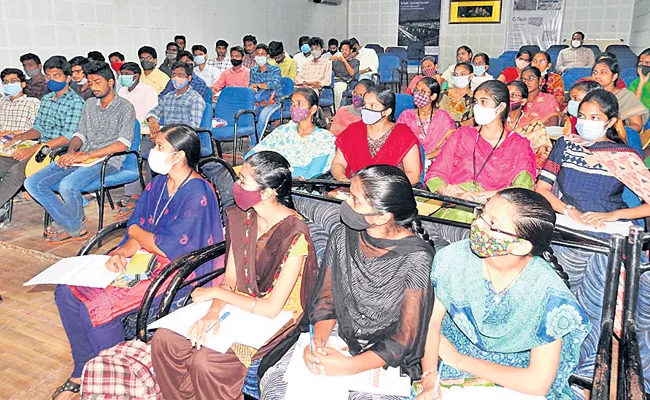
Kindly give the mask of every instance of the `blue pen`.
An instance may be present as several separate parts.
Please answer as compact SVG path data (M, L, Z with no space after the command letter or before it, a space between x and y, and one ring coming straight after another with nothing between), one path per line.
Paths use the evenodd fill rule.
M229 310L222 315L220 317L217 321L206 330L206 336L208 332L214 328L220 323L224 321L230 314ZM204 338L202 336L197 339L197 343L200 339Z
M444 364L443 360L440 360L438 367L438 375L436 379L436 381L433 392L434 398L439 388L439 387L441 376L441 370L444 365Z
M313 355L314 347L314 327L311 323L309 326L310 342L310 353L312 353ZM313 362L311 362L311 366L312 368L314 367Z

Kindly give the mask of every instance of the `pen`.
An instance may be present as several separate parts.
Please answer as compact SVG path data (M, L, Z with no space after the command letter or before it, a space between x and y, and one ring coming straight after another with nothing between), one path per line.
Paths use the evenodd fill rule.
M310 342L310 353L312 353L313 355L314 347L314 327L311 323L309 326ZM312 368L314 367L313 362L311 362L311 366Z
M221 315L220 317L217 321L206 330L206 335L214 328L220 323L224 321L230 314L230 311L228 311ZM202 336L198 338L197 341L202 339L203 338Z
M438 377L437 375L436 381L433 392L434 398L436 394L439 387L441 376L441 370L444 364L444 363L441 359L438 366Z

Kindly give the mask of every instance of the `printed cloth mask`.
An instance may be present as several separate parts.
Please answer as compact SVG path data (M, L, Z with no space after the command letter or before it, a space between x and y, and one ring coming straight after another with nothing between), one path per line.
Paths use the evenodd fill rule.
M413 93L414 99L414 103L415 107L420 108L424 107L430 104L432 100L431 99L430 97L418 91L414 91Z
M25 70L26 75L30 78L32 78L40 74L41 70L37 68L38 69L29 69Z
M309 109L305 109L297 106L291 105L290 108L290 112L291 118L293 122L297 123L307 118L311 115L311 113Z
M246 211L261 201L261 193L258 191L249 191L241 187L238 181L233 183L232 191L235 202L240 209Z
M430 77L436 76L437 70L434 66L434 68L423 68L423 72L425 76Z
M523 102L520 100L518 101L510 101L510 110L517 110L521 108Z
M500 239L492 237L486 232L480 229L473 223L470 228L470 233L469 242L471 251L477 256L481 258L487 258L500 256L504 256L510 254L508 248L509 245L520 241L520 239L510 240Z
M363 105L363 97L357 95L353 95L352 98L352 103L353 107L358 109L362 107Z

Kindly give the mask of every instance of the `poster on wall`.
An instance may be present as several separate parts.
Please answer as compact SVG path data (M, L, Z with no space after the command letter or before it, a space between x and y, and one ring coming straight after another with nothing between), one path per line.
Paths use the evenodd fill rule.
M406 46L413 41L422 41L425 46L439 46L439 40L441 5L441 0L400 0L399 13L398 42L398 46Z
M537 45L540 49L545 50L552 45L560 43L561 39L561 33L564 10L564 0L514 0L507 27L506 42L505 47L507 51L513 50L517 50L524 45Z

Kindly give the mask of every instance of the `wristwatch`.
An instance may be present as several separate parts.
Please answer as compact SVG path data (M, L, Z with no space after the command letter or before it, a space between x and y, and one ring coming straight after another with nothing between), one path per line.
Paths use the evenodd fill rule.
M563 212L563 213L565 216L569 216L569 212L571 209L575 209L575 207L571 205L567 204L564 209Z

